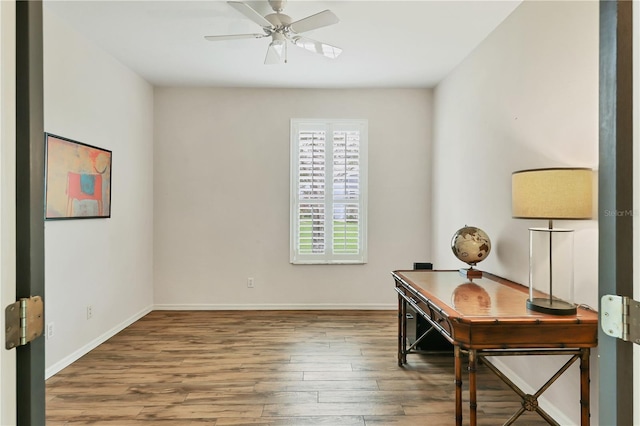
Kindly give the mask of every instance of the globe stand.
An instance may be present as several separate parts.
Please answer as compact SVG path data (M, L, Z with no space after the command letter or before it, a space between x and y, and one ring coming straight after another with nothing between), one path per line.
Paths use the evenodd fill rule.
M482 278L483 274L482 271L475 269L472 267L468 268L460 268L459 271L460 275L467 278L471 279L478 278Z

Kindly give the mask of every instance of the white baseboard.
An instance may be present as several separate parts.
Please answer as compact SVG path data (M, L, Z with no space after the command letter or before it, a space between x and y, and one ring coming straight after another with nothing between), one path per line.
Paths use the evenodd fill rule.
M96 338L90 342L45 370L45 380L51 377L77 360L124 329L132 324L152 311L154 307L150 306L135 314Z
M517 386L526 393L533 394L538 390L535 389L520 377L511 369L504 364L498 357L491 358L491 362ZM539 399L540 405L553 419L561 425L571 425L576 423L570 419L557 407L542 395Z
M155 310L397 310L397 304L156 304L154 307Z

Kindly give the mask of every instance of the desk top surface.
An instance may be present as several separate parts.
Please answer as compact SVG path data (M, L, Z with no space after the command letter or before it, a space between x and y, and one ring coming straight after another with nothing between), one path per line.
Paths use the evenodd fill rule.
M463 276L457 271L417 270L393 272L394 277L398 278L445 311L451 317L456 317L463 321L466 319L474 321L490 320L496 318L530 321L579 322L597 322L597 312L587 309L579 308L576 315L562 316L556 316L532 311L527 309L528 288L524 286L485 272L482 277L471 280Z

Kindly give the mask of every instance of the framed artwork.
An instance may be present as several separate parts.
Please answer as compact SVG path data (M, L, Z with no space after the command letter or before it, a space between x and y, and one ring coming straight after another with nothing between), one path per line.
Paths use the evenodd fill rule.
M111 179L112 151L96 147L45 132L45 147L46 151L45 172L45 219L50 220L62 219L107 218L111 217Z

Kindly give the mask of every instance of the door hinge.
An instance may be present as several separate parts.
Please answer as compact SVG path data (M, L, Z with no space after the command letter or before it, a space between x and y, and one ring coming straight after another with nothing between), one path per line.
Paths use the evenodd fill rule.
M601 327L606 334L620 339L638 344L640 344L640 302L634 300L626 296L606 295L601 297Z
M5 332L6 340L5 345L6 349L11 349L15 347L25 345L43 334L44 324L44 315L43 302L41 296L33 296L29 298L22 298L14 303L10 304L5 310L5 324L6 328Z

